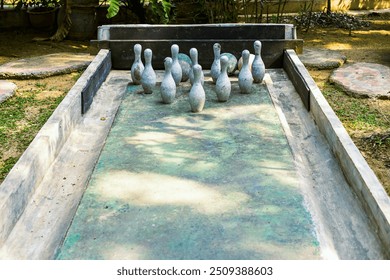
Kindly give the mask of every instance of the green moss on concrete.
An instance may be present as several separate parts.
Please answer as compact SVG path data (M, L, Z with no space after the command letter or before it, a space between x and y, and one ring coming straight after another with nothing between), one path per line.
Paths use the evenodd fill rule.
M144 95L140 86L129 86L127 95L124 100L88 187L58 258L63 259L306 259L319 258L318 247L311 218L304 205L291 152L272 103L264 86L256 86L252 94L241 95L235 82L231 98L227 103L219 103L211 85L206 83L207 103L202 113L191 113L188 98L189 85L183 86L175 103L168 105L162 103L158 91L151 95Z

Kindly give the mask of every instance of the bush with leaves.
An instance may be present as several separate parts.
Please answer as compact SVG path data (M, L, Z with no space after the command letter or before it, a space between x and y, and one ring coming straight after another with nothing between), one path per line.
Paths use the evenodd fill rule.
M122 6L129 10L138 16L140 23L168 23L175 17L172 1L170 0L109 0L109 6L107 12L107 18L111 18L117 15L119 11L121 6Z

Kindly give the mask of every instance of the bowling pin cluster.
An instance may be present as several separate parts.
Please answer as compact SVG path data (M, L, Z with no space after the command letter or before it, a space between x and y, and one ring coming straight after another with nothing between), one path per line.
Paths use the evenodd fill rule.
M165 73L160 88L160 92L163 103L169 104L175 101L176 95L176 89L182 81L189 79L192 86L189 93L189 101L192 112L199 112L203 110L206 98L204 88L204 74L202 70L202 66L198 64L198 52L196 48L190 48L190 56L192 65L188 73L183 71L178 59L179 53L179 46L174 43L171 47L171 53L172 57L166 57L164 61ZM247 49L242 52L242 66L239 73L238 79L238 83L241 93L250 93L252 88L253 83L261 83L265 74L265 66L261 57L261 41L254 41L254 47L255 55L252 63L250 63L250 53ZM231 83L228 76L229 58L227 54L221 54L221 46L218 42L213 45L214 56L214 60L212 64L210 73L214 84L217 97L220 102L224 102L229 99L231 91ZM152 50L146 48L144 52L145 66L143 64L141 58L142 46L138 43L134 47L135 58L131 70L131 76L134 84L141 84L145 94L151 94L156 84L156 74L152 66Z

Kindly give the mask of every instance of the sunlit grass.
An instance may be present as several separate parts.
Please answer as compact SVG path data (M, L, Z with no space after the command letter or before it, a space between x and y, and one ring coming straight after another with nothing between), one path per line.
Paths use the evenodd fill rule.
M40 91L35 90L21 94L16 94L15 96L0 104L0 182L4 180L5 177L16 162L18 158L32 141L37 133L47 120L63 98L63 96L43 99L37 99L36 95ZM38 89L46 86L45 84L37 83L36 85ZM28 109L33 107L37 109L33 113ZM16 151L10 155L8 152L11 149Z
M390 127L389 121L385 118L384 118L382 113L372 106L371 107L369 99L357 98L352 98L344 93L341 89L334 85L326 84L323 90L323 93L337 115L343 123L347 130L352 131L358 130L365 131L378 131L376 130L384 131Z

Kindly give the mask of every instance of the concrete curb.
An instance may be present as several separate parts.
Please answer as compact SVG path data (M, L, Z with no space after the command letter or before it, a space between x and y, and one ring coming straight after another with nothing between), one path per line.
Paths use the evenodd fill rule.
M69 92L39 132L0 186L0 246L2 246L26 207L30 199L39 185L49 168L58 154L74 128L82 119L82 105L80 93L88 90L92 87L99 86L105 79L109 71L96 71L96 67L104 63L106 59L110 59L110 50L101 50L83 74ZM98 79L100 83L99 85L94 82L99 75ZM109 63L106 68L111 66Z
M334 153L338 159L345 176L351 187L363 205L379 237L386 248L390 248L390 200L383 187L355 145L340 121L303 65L296 54L292 49L285 51L285 61L290 61L296 65L299 72L299 76L303 79L305 84L309 87L310 95L310 111L319 129L326 138Z

